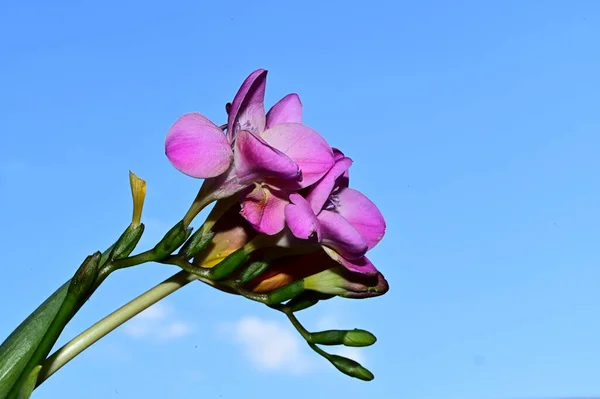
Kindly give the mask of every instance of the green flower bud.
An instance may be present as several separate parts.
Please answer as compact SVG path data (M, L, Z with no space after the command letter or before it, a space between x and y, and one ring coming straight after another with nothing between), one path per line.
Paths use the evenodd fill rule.
M78 300L84 296L94 284L99 270L99 263L102 254L99 251L87 257L78 269L70 282L68 290L68 294L72 295Z
M374 375L367 369L362 366L357 362L353 360L341 356L335 355L329 355L328 360L339 370L345 374L350 376L356 378L360 379L364 381L370 381L374 379Z
M205 249L211 241L214 236L213 232L204 233L202 230L198 230L188 239L179 251L179 255L183 256L185 259L189 259L193 258L196 254Z
M260 261L257 261L252 263L245 269L241 272L238 278L238 284L245 284L258 277L266 271L269 267L269 263Z
M357 299L373 297L382 295L388 291L389 285L381 273L374 275L364 275L357 273L352 273L340 267L336 267L318 273L305 278L305 289L311 290L325 294Z
M154 251L159 258L163 258L171 254L175 250L181 246L189 236L192 230L185 227L183 221L180 222L170 229L159 243L155 246Z
M290 300L285 306L293 312L297 312L308 308L315 305L321 299L317 296L315 292L306 291L298 296Z
M214 267L210 269L209 274L209 278L215 281L219 281L227 278L248 260L248 255L243 247L234 252L229 255Z
M298 280L290 284L284 286L272 292L267 295L268 299L268 304L273 305L281 303L287 301L296 297L301 294L304 290L304 280Z
M115 243L110 254L109 259L113 259L116 260L125 258L130 255L137 245L142 236L144 229L144 225L141 223L135 226L132 224L128 227Z
M360 329L354 329L346 332L343 341L343 345L353 347L363 347L372 345L378 340L373 334L368 331Z
M354 329L352 330L328 330L320 332L311 333L309 341L311 343L325 345L342 345L354 347L363 347L373 345L376 341L376 337L368 331L359 329Z

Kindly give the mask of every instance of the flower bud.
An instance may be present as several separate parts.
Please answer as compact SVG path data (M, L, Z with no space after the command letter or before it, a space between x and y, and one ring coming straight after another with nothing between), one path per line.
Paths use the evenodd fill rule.
M302 310L306 309L318 303L321 298L318 297L317 293L310 291L306 291L289 301L285 306L293 312L298 312Z
M118 260L119 259L125 258L130 255L137 245L144 231L144 224L135 225L132 223L119 238L114 245L111 251L109 258L110 259Z
M215 233L210 244L203 251L198 253L194 259L194 264L206 268L211 268L218 264L229 255L243 247L256 236L256 232L252 228L239 213L240 208L235 206L230 208L215 224L211 230Z
M298 280L294 282L276 290L268 294L268 304L272 305L281 303L287 301L296 297L301 294L304 290L304 280Z
M366 381L370 381L374 379L374 375L367 369L362 366L357 362L353 360L341 356L335 355L329 355L328 360L339 370L345 374L350 376L356 378Z
M71 280L67 293L72 295L78 300L84 296L94 284L99 270L99 262L102 254L99 251L87 257L80 266Z
M363 347L373 345L376 341L376 337L366 330L355 329L351 330L329 330L310 334L310 343L325 345L342 345L354 347Z
M158 257L162 258L168 256L175 250L182 245L189 236L192 230L191 228L187 229L184 225L183 221L180 222L170 229L159 243L155 246L154 251Z
M327 294L350 298L360 299L382 295L388 291L389 287L387 282L381 273L374 275L365 275L358 273L352 273L340 267L335 267L307 277L305 279L305 289L312 290Z
M256 261L251 263L248 267L241 272L237 280L239 284L245 284L249 282L263 274L267 270L269 266L269 262Z
M179 255L183 256L186 259L191 259L198 253L206 248L214 236L213 232L204 233L202 230L198 230L188 239L179 251Z
M248 255L243 247L234 252L229 255L217 265L210 269L209 274L209 278L215 281L219 281L227 278L248 260Z

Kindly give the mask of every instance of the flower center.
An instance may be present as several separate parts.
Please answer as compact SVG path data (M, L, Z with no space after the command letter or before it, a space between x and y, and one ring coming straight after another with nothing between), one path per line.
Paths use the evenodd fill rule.
M332 193L325 203L323 207L324 210L333 211L335 211L337 206L339 206L339 197L335 194Z

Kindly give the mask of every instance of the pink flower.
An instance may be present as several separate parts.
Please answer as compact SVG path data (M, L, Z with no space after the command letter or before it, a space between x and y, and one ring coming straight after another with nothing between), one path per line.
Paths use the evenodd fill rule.
M353 161L336 150L335 156L336 160L334 165L322 179L312 187L305 198L297 193L293 193L289 196L291 203L285 206L285 215L286 221L293 235L302 239L315 239L325 247L327 253L335 260L350 270L368 274L377 270L364 255L380 241L384 235L386 226L384 218L376 205L360 192L348 187L349 180L348 171Z
M262 185L296 190L311 185L325 175L334 163L333 153L326 141L315 131L301 123L302 106L296 93L286 96L265 114L264 99L267 71L261 69L252 73L243 83L228 109L227 135L215 124L199 113L185 114L176 121L168 132L165 143L166 155L175 168L192 177L206 179L201 192L202 199L206 204L218 199L228 197L255 183ZM247 209L243 214L255 225L259 213Z

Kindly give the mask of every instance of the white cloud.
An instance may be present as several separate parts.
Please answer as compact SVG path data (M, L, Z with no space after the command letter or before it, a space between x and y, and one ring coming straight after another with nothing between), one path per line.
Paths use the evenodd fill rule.
M167 341L183 337L192 332L192 328L190 324L182 320L177 319L172 316L172 309L161 303L157 303L139 314L124 325L123 330L126 334L135 339L146 339L154 341Z
M222 330L233 338L249 361L259 370L269 372L288 372L294 374L302 374L313 371L325 370L336 371L329 362L312 351L292 326L287 323L267 320L251 316L247 316L234 323L230 323L221 325ZM365 361L364 348L349 347L341 346L322 346L328 352L352 359L364 365ZM328 329L338 329L343 327L335 316L325 316L315 321L315 331L320 331Z
M301 374L309 371L314 368L314 359L308 354L309 350L304 341L291 326L278 322L265 320L257 317L245 317L235 323L224 327L232 334L235 340L241 347L246 357L259 369L265 371L277 371L290 372L294 374Z

